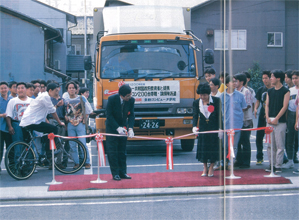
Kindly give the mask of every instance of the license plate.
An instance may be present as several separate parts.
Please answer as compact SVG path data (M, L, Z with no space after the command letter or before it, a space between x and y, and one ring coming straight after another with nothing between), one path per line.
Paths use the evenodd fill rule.
M139 123L140 129L158 129L159 127L159 120L157 119L149 119L145 120L140 120Z

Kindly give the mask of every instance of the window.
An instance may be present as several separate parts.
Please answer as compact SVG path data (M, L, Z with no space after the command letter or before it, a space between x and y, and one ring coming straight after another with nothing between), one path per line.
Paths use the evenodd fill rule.
M76 45L72 45L70 50L69 53L69 54L74 55L75 55L76 49Z
M246 34L247 36L246 30L232 30L231 33L231 49L234 50L246 50L246 40L247 42ZM214 47L215 50L223 50L223 49L227 50L228 48L228 32L226 29L225 33L225 37L224 35L224 31L222 30L215 30ZM223 43L225 46L225 48L223 48ZM224 36L225 38L225 43L224 40Z
M283 45L283 33L281 32L268 32L268 41L267 46L270 47L282 47Z
M79 44L73 44L70 48L69 54L72 55L81 55L81 45Z

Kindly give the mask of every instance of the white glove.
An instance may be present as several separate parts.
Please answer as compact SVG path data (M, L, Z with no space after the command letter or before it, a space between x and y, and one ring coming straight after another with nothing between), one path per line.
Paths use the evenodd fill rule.
M132 128L129 128L128 135L129 139L130 138L134 137L134 133Z
M117 130L120 135L125 135L127 131L124 127L118 127Z
M222 131L218 133L218 138L221 139L223 138L223 132L220 128L219 131Z
M195 127L193 127L192 130L193 133L195 133L199 131L199 128Z

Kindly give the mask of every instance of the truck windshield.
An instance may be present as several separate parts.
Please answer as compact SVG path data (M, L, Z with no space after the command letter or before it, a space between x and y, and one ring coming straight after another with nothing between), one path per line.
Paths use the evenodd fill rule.
M196 76L195 67L194 51L189 45L190 42L181 40L176 41L158 40L132 40L130 41L125 41L103 42L101 50L101 78L107 79L126 78L133 78L136 80L142 78L161 78L161 79L174 77L179 78L190 78Z

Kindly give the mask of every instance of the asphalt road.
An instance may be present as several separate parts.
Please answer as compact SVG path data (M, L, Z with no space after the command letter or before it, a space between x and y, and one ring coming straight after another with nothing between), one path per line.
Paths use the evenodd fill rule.
M57 201L33 202L21 202L13 203L9 202L0 204L0 219L74 219L141 219L145 220L150 219L232 219L264 219L298 219L299 213L298 205L299 203L299 192L287 191L289 192L257 193L249 193L228 194L224 197L222 194L216 195L175 196L164 197L144 197L122 198L105 199L83 200Z

